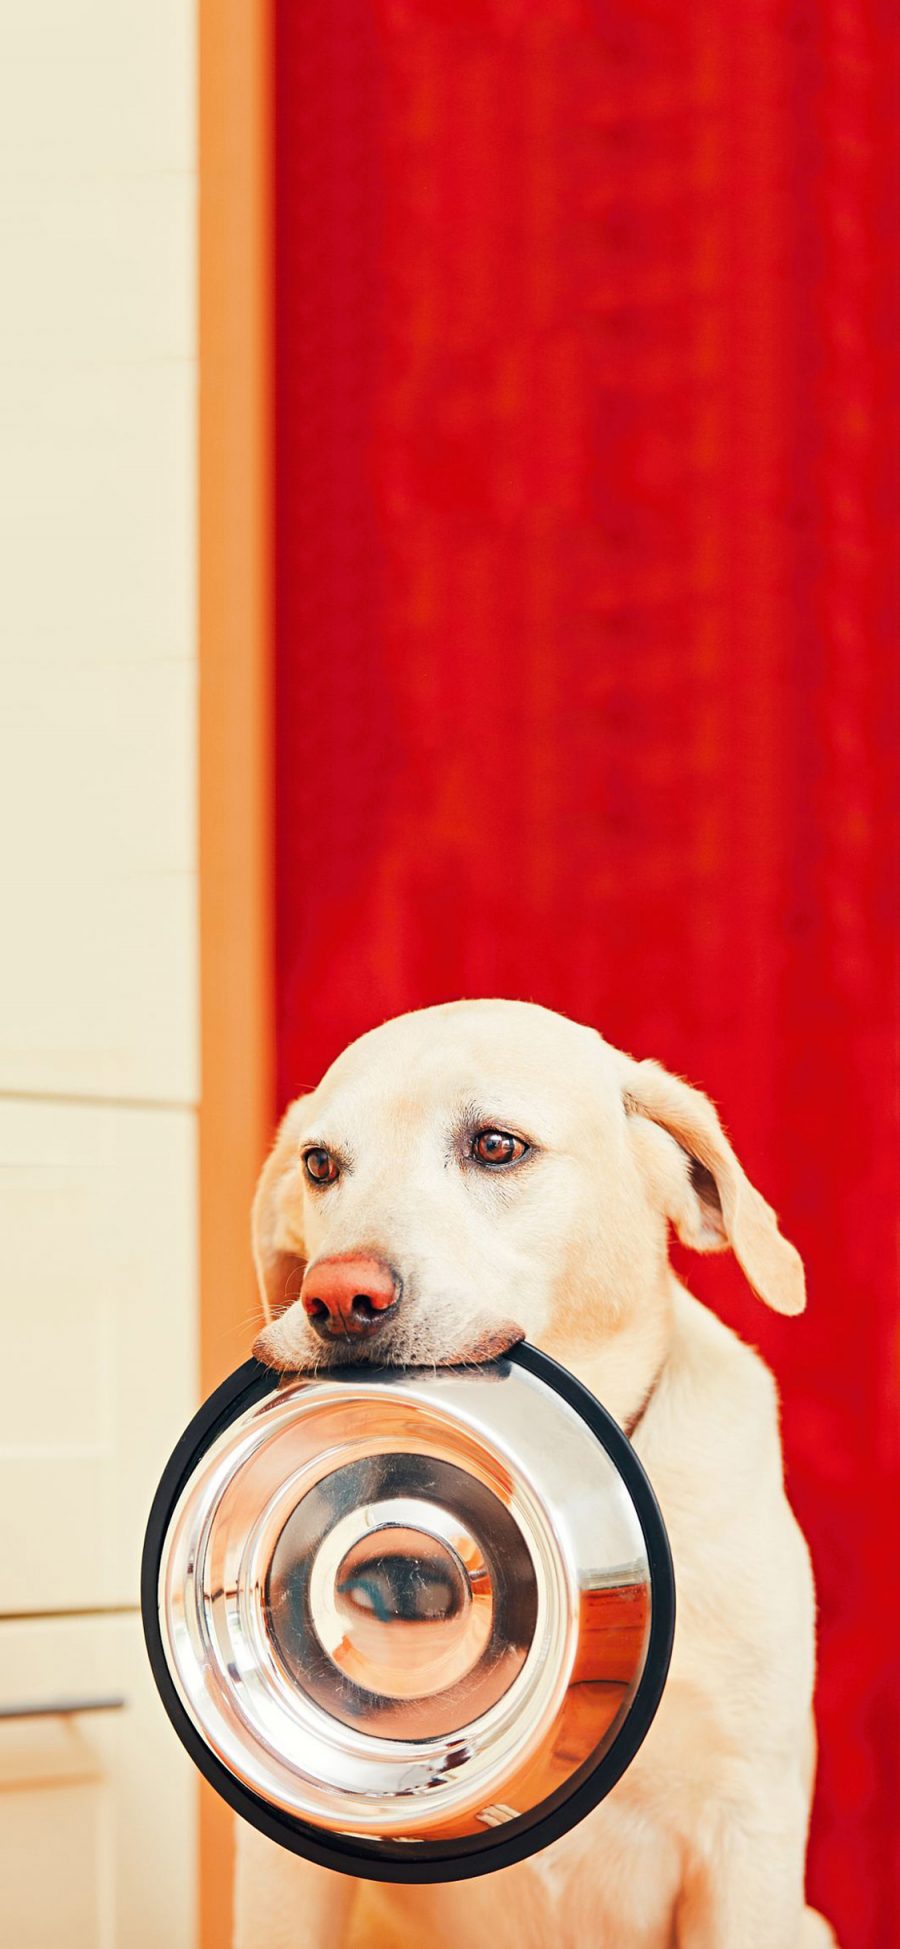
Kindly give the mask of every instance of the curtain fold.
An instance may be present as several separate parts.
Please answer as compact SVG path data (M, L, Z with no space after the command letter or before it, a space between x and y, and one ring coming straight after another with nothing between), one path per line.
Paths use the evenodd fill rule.
M525 995L590 1023L636 1054L653 1054L712 1092L744 1162L808 1261L811 1307L801 1322L776 1321L748 1297L731 1263L681 1260L694 1289L765 1353L781 1382L789 1490L813 1550L820 1597L819 1769L809 1886L849 1949L884 1949L900 1906L893 1838L899 1723L890 1537L897 1503L898 903L897 14L865 0L682 5L333 0L327 9L276 9L277 1008L280 1100L313 1083L346 1040L394 1012L459 995Z

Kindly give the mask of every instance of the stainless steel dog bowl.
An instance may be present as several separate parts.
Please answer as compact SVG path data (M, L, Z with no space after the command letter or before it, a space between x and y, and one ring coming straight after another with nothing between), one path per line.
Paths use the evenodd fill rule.
M145 1633L156 1682L175 1728L203 1773L239 1813L285 1846L343 1872L395 1881L449 1880L506 1866L564 1833L612 1787L638 1748L656 1711L668 1667L675 1612L671 1561L661 1517L640 1463L621 1430L574 1378L532 1347L520 1346L492 1365L468 1370L379 1370L363 1367L283 1380L250 1360L203 1406L170 1459L154 1503L145 1543L142 1597Z

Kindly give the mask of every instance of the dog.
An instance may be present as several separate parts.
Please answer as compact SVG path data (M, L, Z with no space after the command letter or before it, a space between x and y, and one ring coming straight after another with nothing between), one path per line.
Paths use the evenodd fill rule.
M285 1372L358 1361L416 1366L490 1360L523 1335L568 1367L632 1435L661 1505L673 1552L679 1605L670 1675L647 1739L617 1785L585 1820L538 1855L495 1874L447 1885L403 1886L355 1881L305 1862L238 1823L235 1949L459 1949L462 1943L521 1949L836 1949L831 1927L804 1899L805 1856L814 1773L814 1590L809 1553L784 1491L775 1382L761 1359L684 1288L668 1262L669 1231L700 1252L731 1248L755 1294L782 1314L798 1314L806 1303L802 1262L742 1169L708 1098L651 1060L634 1060L585 1027L532 1003L486 1000L447 1003L401 1016L365 1034L342 1053L315 1090L290 1105L261 1176L254 1208L254 1250L266 1323L253 1349L261 1361Z

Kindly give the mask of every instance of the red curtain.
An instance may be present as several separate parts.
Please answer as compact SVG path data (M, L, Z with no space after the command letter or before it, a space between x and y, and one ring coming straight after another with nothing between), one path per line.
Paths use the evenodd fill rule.
M277 894L280 1099L314 1082L345 1041L394 1012L457 995L502 994L540 999L702 1083L720 1103L741 1156L807 1258L811 1299L803 1321L776 1321L745 1293L730 1261L691 1263L693 1287L764 1351L780 1379L789 1489L814 1552L820 1597L820 1769L810 1866L810 1893L837 1924L844 1949L887 1949L900 1908L892 1846L899 1788L895 1548L900 1442L891 1404L897 1365L898 1022L897 555L897 14L878 0L692 0L545 0L337 0L315 8L277 8Z

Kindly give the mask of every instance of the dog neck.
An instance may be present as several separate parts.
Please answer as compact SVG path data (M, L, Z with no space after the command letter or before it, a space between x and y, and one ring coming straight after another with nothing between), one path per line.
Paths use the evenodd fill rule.
M666 1363L665 1357L637 1407L623 1423L623 1430L629 1440L633 1439L643 1420L659 1385Z
M588 1348L544 1343L548 1352L570 1370L597 1399L630 1439L636 1435L656 1393L672 1351L672 1327L669 1307L647 1308L625 1323L623 1330L613 1333L599 1346Z

